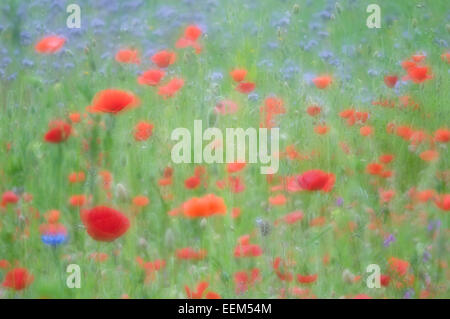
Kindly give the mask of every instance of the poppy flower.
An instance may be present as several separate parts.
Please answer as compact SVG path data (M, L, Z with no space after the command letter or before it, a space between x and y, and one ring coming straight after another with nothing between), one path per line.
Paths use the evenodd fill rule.
M95 240L109 242L121 237L129 229L130 223L127 217L119 211L105 206L98 206L87 211L83 211L81 214L82 220L86 228L88 234Z
M450 63L450 52L446 52L442 54L441 57L442 61L447 62L445 63Z
M394 75L388 75L384 77L384 83L385 83L387 87L391 88L395 87L396 84L398 80L398 76Z
M149 200L147 196L143 195L137 195L139 196L135 196L132 201L133 205L137 207L144 207L148 205L150 201Z
M216 105L215 109L214 109L216 113L222 115L233 114L237 112L238 110L238 105L234 102L230 100L223 100Z
M278 278L282 281L284 281L291 282L293 279L294 278L292 273L287 271L284 269L286 266L285 262L279 257L276 257L272 265L275 272Z
M448 194L438 195L434 202L436 206L442 210L446 211L450 211L450 194Z
M45 135L44 136L44 140L49 143L60 143L66 141L72 133L72 129L71 125L61 120L56 120L49 123L49 129Z
M22 290L28 287L34 280L34 276L28 272L28 270L24 268L15 268L11 270L5 275L4 280L2 284L3 287L12 289L18 291Z
M250 235L243 235L238 239L238 243L235 247L234 253L234 257L238 258L243 257L257 257L261 255L262 255L262 250L260 246L256 244L251 244L250 241Z
M420 158L424 161L429 162L436 161L439 157L439 152L438 152L434 150L425 150L420 154Z
M240 93L247 94L251 93L255 88L255 83L251 82L241 82L237 85L236 90L240 92Z
M97 93L94 97L93 101L91 105L87 107L87 111L94 113L100 112L101 113L109 113L115 115L122 111L132 108L137 106L140 102L139 98L130 92L116 89L107 89Z
M162 86L160 86L157 93L165 98L167 98L171 97L179 90L184 86L184 80L181 78L173 78L173 79L169 81L166 85Z
M11 267L11 265L7 260L3 259L1 259L0 262L0 269L7 269Z
M393 161L394 157L394 155L390 154L384 154L379 157L379 161L384 164L388 164Z
M255 268L249 271L239 271L234 274L234 276L235 290L236 294L241 294L247 291L250 285L251 286L252 285L257 281L261 279L260 272L259 268Z
M269 203L273 206L281 206L286 204L287 200L286 196L282 195L284 194L280 194L272 197L269 197Z
M69 200L69 203L71 206L78 207L84 206L87 202L87 197L83 194L79 195L72 195Z
M245 78L247 74L247 70L245 69L235 69L230 72L230 75L235 82L242 82Z
M221 215L226 214L227 208L223 199L213 194L209 194L202 197L194 197L183 203L182 207L184 216L188 218L200 218L209 217L215 215Z
M80 183L85 181L86 177L84 172L82 171L78 171L80 172L73 172L68 175L68 179L70 183Z
M102 263L108 260L109 256L107 253L101 252L94 252L90 254L89 254L88 258L98 263Z
M155 86L159 84L160 80L164 77L165 73L164 71L157 69L150 69L141 74L138 78L137 82L142 85Z
M115 60L120 63L139 64L140 64L139 50L127 49L122 49L117 52L115 56Z
M319 76L314 78L312 81L315 85L316 87L320 89L324 89L328 87L332 82L333 81L331 76L327 75L322 75L324 76Z
M361 135L366 137L372 135L373 133L373 127L371 126L362 126L360 129L360 133Z
M137 141L144 141L151 137L154 126L153 124L145 121L139 121L134 128L134 139Z
M379 175L383 172L384 168L382 164L376 163L369 163L366 167L366 172L371 175Z
M185 260L200 260L205 258L207 254L206 250L202 249L198 250L196 250L190 247L184 247L186 248L177 249L175 253L175 254L178 259Z
M299 283L308 284L313 283L317 280L318 276L317 274L307 275L302 275L298 274L297 276L297 280Z
M199 283L198 284L195 291L191 290L188 286L185 286L185 288L186 294L189 299L199 299L203 298L204 293L208 287L210 283L203 281ZM221 299L220 295L214 292L211 291L206 293L205 298L208 299Z
M434 139L436 142L445 143L449 142L450 140L450 130L446 128L440 128L434 132Z
M35 45L35 48L36 52L43 54L51 54L56 53L61 50L64 45L66 41L65 38L57 36L47 36L43 38Z
M334 185L335 181L335 174L325 172L321 170L311 170L304 173L297 178L299 184L302 189L310 191L316 191L320 190L326 192L331 191Z
M382 274L381 276L380 274L380 282L381 286L386 287L389 285L391 279L390 276Z
M69 114L69 118L72 123L80 123L81 121L81 114L76 112L73 112Z
M200 177L194 175L188 178L184 181L185 187L188 189L194 189L198 187L200 185L201 181Z
M303 212L301 211L294 211L292 212L287 214L282 217L281 220L290 225L294 224L302 220L304 216Z
M321 107L316 105L310 105L312 106L308 106L307 111L308 114L313 117L321 113Z
M60 217L60 211L58 210L51 210L47 212L46 212L44 216L44 217L48 223L53 224L57 223Z
M408 79L410 79L415 83L421 83L427 80L432 78L432 76L430 73L430 68L426 66L420 67L416 66L414 67L409 67L407 71L408 75Z
M19 201L19 197L12 191L7 191L2 194L1 206L4 207L5 207L9 204L15 204Z
M392 257L388 259L388 263L391 271L395 273L400 276L404 276L407 272L409 268L409 262L395 257Z
M202 35L202 30L195 25L190 25L185 29L184 34L184 36L178 39L175 45L176 48L182 48L191 47L195 48L197 54L201 52L201 47L197 42L198 38Z
M230 174L238 172L245 168L246 164L245 162L234 162L232 163L228 163L226 167L228 173L230 173Z
M314 132L319 135L324 135L328 133L329 129L330 128L326 125L316 125L314 128Z
M160 68L165 68L172 64L176 61L176 56L174 52L164 50L156 53L151 57L151 61L155 64Z

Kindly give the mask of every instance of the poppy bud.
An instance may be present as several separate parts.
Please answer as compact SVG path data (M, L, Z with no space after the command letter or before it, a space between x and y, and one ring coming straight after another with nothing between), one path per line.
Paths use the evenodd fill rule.
M300 10L300 6L298 4L294 4L293 7L293 12L294 14L298 14Z

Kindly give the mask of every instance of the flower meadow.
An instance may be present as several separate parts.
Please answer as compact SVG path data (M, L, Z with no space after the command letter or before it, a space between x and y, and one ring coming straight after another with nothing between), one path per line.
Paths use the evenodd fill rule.
M79 1L81 28L68 28L66 7L76 1L36 0L3 0L0 9L0 298L449 298L450 153L449 8L447 1L377 1L381 9L381 28L370 28L366 25L368 1L338 0L327 1L191 0L175 1L111 0ZM243 161L223 163L173 163L171 132L178 128L192 129L195 120L201 120L205 128L279 128L279 171L260 174L260 165ZM79 266L79 287L71 287L69 265ZM376 288L369 284L374 272L366 270L372 265L379 269ZM219 147L222 141L214 140L212 147Z

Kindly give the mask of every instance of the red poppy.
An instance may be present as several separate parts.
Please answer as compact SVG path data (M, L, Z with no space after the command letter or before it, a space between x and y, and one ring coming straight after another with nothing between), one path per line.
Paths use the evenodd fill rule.
M208 287L209 286L208 282L202 281L197 286L195 291L191 290L188 286L185 286L185 290L188 298L191 299L199 299L203 298L204 293ZM214 292L210 291L205 296L206 299L220 299L221 297L220 295Z
M324 76L319 76L315 78L312 80L316 87L320 89L324 89L328 87L332 82L332 77L328 75L322 75Z
M139 98L134 95L133 93L116 89L107 89L97 93L94 97L92 105L87 107L87 111L94 113L98 112L105 113L117 114L122 111L129 109L136 106L140 103Z
M165 73L164 71L157 69L151 69L146 71L141 75L139 76L137 80L139 84L144 85L155 86L159 84L160 80L164 77Z
M252 92L255 88L255 83L251 82L241 82L237 85L236 90L244 94L248 94Z
M34 276L29 273L27 269L23 268L15 268L11 270L5 275L2 285L2 286L8 288L18 291L22 290L29 286L33 281L34 280Z
M72 195L69 200L69 203L71 206L78 207L84 206L87 202L87 198L86 195L80 194L82 195Z
M87 232L94 240L107 242L115 240L125 234L130 225L128 218L122 213L114 209L104 206L97 206L88 211L83 211L81 215L84 224L87 230Z
M300 283L306 284L313 283L317 280L318 275L317 274L307 275L302 275L298 274L297 277L297 281Z
M389 257L388 263L391 271L395 273L400 276L404 276L407 272L409 268L409 262L395 257L391 257L390 259Z
M436 142L445 143L449 142L450 140L450 130L446 128L442 128L437 130L434 132L434 139Z
M201 29L194 25L190 25L185 29L184 34L184 36L179 39L178 40L175 45L175 47L180 48L192 47L195 48L197 54L201 52L201 46L197 43L197 39L201 36L202 32Z
M250 235L243 235L245 236L241 236L238 240L238 243L235 248L234 253L234 257L238 258L241 257L257 257L261 255L262 255L262 250L260 246L256 244L251 244L250 241Z
M198 187L200 185L201 181L200 177L194 175L188 178L184 181L185 187L188 189L194 189Z
M366 172L371 175L379 175L383 172L384 168L382 164L376 163L369 163L366 167Z
M421 83L427 80L432 78L432 76L430 73L430 68L426 66L421 67L417 66L412 67L408 68L407 73L408 71L408 79L410 79L415 83Z
M183 203L182 207L184 216L188 218L199 218L208 217L214 215L221 215L226 214L227 208L223 199L213 194L209 194L202 197L194 197Z
M12 191L7 191L2 194L2 200L0 205L3 207L5 207L9 204L14 204L18 202L19 201L19 197Z
M128 49L122 49L117 52L115 58L116 61L121 63L140 64L139 52L138 50Z
M134 137L136 141L144 141L151 137L154 126L153 124L145 121L139 121L134 128Z
M40 40L35 46L36 53L37 52L43 54L52 54L57 52L61 50L61 49L64 45L66 40L62 37L56 36L47 36Z
M442 194L444 195L439 195L434 201L436 206L442 210L446 211L450 211L450 194Z
M235 69L230 72L230 75L235 82L242 82L245 78L247 74L247 70L245 69Z
M389 164L394 159L394 155L390 154L384 154L380 156L379 159L380 162L385 164Z
M135 207L144 207L148 205L150 201L147 196L143 195L138 195L133 198L132 202Z
M313 117L319 114L320 114L321 110L321 107L316 105L311 105L307 107L307 112L310 116L314 116Z
M164 50L156 53L151 57L151 61L161 68L165 68L172 64L176 61L176 56L174 52Z
M200 260L205 258L207 254L207 251L203 249L197 250L194 249L190 247L184 247L186 248L177 249L175 254L178 259L185 260Z
M49 123L49 129L45 135L44 136L44 140L49 143L60 143L66 141L69 137L71 135L72 129L71 125L64 121L60 120L56 120Z
M239 108L237 104L234 102L230 100L223 100L218 103L215 108L215 112L222 115L233 114L237 112Z
M335 181L335 175L331 173L327 173L321 170L311 170L304 173L297 178L299 184L301 188L310 191L316 191L320 190L326 192L331 191L334 185Z
M396 84L398 80L398 76L394 75L388 75L384 77L384 81L387 87L391 88L395 87Z
M231 174L231 173L235 173L240 171L245 168L246 164L245 162L234 162L232 163L228 163L227 166L227 172Z
M285 215L281 218L284 222L291 225L300 221L303 219L304 215L302 211L294 211Z
M158 91L157 93L165 98L171 97L179 90L184 86L184 80L181 78L173 78L173 79L169 81L166 85L159 87Z
M237 295L245 292L248 290L249 286L253 285L255 282L261 279L260 272L259 268L255 268L249 271L239 271L234 274L235 291Z

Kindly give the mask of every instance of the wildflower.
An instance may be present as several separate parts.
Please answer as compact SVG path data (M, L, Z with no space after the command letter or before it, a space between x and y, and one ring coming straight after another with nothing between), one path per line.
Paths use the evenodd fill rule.
M145 71L143 74L138 77L138 83L142 85L154 86L158 85L163 77L164 77L165 73L164 71L157 69L152 69Z
M297 177L297 181L302 189L310 191L316 191L320 190L324 192L328 192L332 190L335 182L335 174L329 173L319 170L310 170Z
M138 50L128 49L121 49L116 53L115 60L120 63L140 64L139 52Z
M44 140L49 143L61 143L67 140L71 134L72 132L72 126L64 121L58 120L56 120L49 123L49 129L45 135L44 136Z
M176 60L176 56L174 52L164 50L156 53L151 57L151 61L156 64L159 68L166 68L170 65L174 63Z
M209 217L215 215L221 215L225 214L227 209L224 200L220 197L213 194L209 194L202 197L194 197L183 203L182 207L184 216L188 218L198 218Z
M87 107L87 111L94 113L100 112L101 113L109 113L115 115L122 111L135 107L139 105L140 101L133 93L116 89L107 89L97 93L92 101L92 105Z
M22 290L28 287L34 280L34 276L28 272L29 271L25 268L15 268L11 270L5 275L4 280L2 284L3 287L12 289L18 291Z
M122 236L128 230L130 223L127 217L119 211L105 206L97 206L90 210L81 212L81 218L86 228L87 232L94 240L107 242L112 241Z
M56 53L61 50L61 49L64 45L66 41L63 37L55 36L47 36L43 38L35 45L35 48L36 52L43 54L51 54Z

